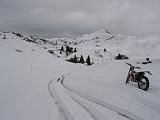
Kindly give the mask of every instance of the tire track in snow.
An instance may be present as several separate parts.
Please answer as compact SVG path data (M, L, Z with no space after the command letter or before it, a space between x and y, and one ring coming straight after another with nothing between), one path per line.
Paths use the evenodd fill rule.
M137 100L138 99L138 102L139 102L144 105L145 107L148 107L150 109L154 110L156 112L160 114L160 105L159 104L154 104L155 103L146 99L144 99L134 95L134 93L131 95L135 97L132 97L132 99L134 99ZM95 82L96 84L100 84L101 85L101 83L92 80L92 79L90 79L84 76L81 76L83 77L90 82L94 83ZM112 84L107 84L107 85L110 85L111 86L111 85L113 86ZM104 85L104 83L102 85ZM106 85L106 84L105 85Z
M92 108L90 106L90 109L86 107L85 105L75 98L70 94L69 95L70 90L69 92L66 88L63 87L63 81L66 76L67 75L61 75L61 76L58 80L57 78L57 82L60 82L60 86L61 84L63 88L68 95L69 97L70 95L71 99L84 109L93 119L94 120L102 120L103 117L103 120L106 119L104 120L108 120L107 119L103 114L96 110L96 113L100 113L97 115L95 115L95 112L90 112L94 110L90 110L93 109L96 109L92 107ZM82 97L81 99L83 99Z
M109 115L106 115L106 113L112 114L116 114L116 112L112 111L107 108L103 109L105 108L101 106L87 100L81 97L74 93L69 91L66 89L68 91L66 91L72 98L72 99L85 109L86 109L86 111L90 113L96 120L103 120L114 119L113 117L109 117L112 115L107 116ZM117 115L119 114L113 116L121 120ZM128 118L125 118L121 116L119 116L123 118L123 120Z
M50 95L54 101L54 102L56 105L61 116L59 117L62 117L62 120L73 120L73 119L70 114L65 107L59 98L54 89L52 85L53 84L55 84L52 82L55 82L53 78L50 82L49 80L48 86L48 90ZM60 80L60 78L56 79L59 80Z
M85 111L89 113L89 114L94 120L98 120L95 115L91 113L87 107L86 107L73 97L70 95L69 95L72 99L84 109L85 109Z
M97 120L95 116L93 116L95 115L91 113L86 107L81 104L75 99L71 96L70 96L66 90L62 85L63 84L63 80L66 76L67 75L63 75L56 81L59 82L59 86L60 85L62 90L64 91L68 98L69 96L69 99L72 99L70 100L76 104L74 107L80 108L82 108L77 110L80 110L78 112L80 112L80 114L82 117L83 115L86 116L86 114L89 116L89 119L93 120ZM78 120L80 119L80 120L83 118L78 118ZM80 111L84 111L82 112L81 113ZM86 113L84 114L82 113ZM88 118L87 119L88 120Z
M65 79L64 75L63 78L61 80L61 85L69 91L79 96L80 97L84 98L86 100L101 106L110 110L117 113L117 114L130 120L146 120L130 112L120 108L118 108L115 106L114 106L102 101L87 95L85 95L77 91L71 89L62 83L64 83L64 77Z
M54 88L54 83L52 82L56 82L58 83L57 85L61 86L61 90L65 92L67 95L72 101L73 102L77 105L79 106L77 107L82 109L80 110L84 111L80 113L84 113L86 114L81 114L82 117L83 115L86 116L86 115L88 116L87 119L88 120L89 117L89 120L97 120L93 114L89 112L89 110L83 106L77 101L71 98L71 96L67 94L63 86L62 87L63 81L60 79L64 79L64 75L63 75L55 81L51 80L48 84L48 90L50 94L50 96L57 102L55 102L57 106L59 109L59 111L62 116L65 120L75 120L73 119L79 120L79 119L81 120L81 118L77 118L77 117L75 118L76 115L74 113L72 117L72 114L69 112L71 111L67 108L66 104L64 104L62 99L58 96L58 93L56 93L56 90L53 90L57 88ZM74 107L76 107L75 105ZM80 112L79 110L78 112Z
M87 111L85 112L88 112L93 119L96 120L101 120L97 118L99 118L99 117L95 115L95 114L91 112L89 108L88 108L84 105L71 95L68 93L67 93L72 99L84 109ZM106 118L105 120L107 120ZM65 88L64 87L64 89L65 89ZM68 92L68 91L67 90L67 92Z

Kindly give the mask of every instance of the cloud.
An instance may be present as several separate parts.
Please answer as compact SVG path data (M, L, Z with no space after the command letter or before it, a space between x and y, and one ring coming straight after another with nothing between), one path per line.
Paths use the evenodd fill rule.
M94 31L98 29L105 28L110 30L111 32L135 35L140 36L151 34L155 34L160 35L160 17L159 13L160 9L159 7L160 1L158 0L140 0L142 1L136 0L77 0L33 0L0 0L0 31L6 31L10 30L14 31L25 32L33 34L41 35L45 34L49 35L61 33L67 33L67 32L76 34L80 34Z

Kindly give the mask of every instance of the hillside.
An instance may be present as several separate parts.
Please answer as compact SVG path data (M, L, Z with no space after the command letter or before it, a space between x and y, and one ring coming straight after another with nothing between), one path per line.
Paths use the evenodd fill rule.
M0 99L0 119L5 120L64 120L152 120L158 120L160 117L160 93L159 70L160 65L159 50L159 39L151 38L143 40L132 37L125 36L114 34L113 38L111 33L102 30L76 38L60 38L48 39L12 32L0 33ZM150 87L148 91L144 91L138 88L137 83L131 83L126 85L125 82L129 67L125 63L126 61L143 68L142 70L150 70L153 75L152 76L146 75L150 81ZM91 62L98 63L91 66L87 66L82 64L75 64L65 61L76 54L78 56L82 54L84 56L84 60L89 54L91 58ZM122 53L128 55L130 59L126 60L114 60L114 58L117 53ZM136 64L144 61L144 57L151 57L152 64ZM67 46L69 46L77 49L77 51L66 54L65 50ZM62 45L64 47L64 51L60 53ZM148 48L152 49L149 51L145 50ZM107 51L103 51L105 47ZM140 51L140 52L133 51L135 50Z
M56 57L52 55L45 49L42 46L38 45L34 42L29 42L23 39L23 37L16 36L15 34L9 33L1 33L0 38L0 107L0 119L3 120L45 120L58 120L59 115L58 111L51 98L49 94L47 85L49 81L55 77L60 75L66 72L71 71L77 68L77 66L61 60ZM6 39L2 39L4 35L6 35ZM27 34L25 37L29 39L30 38Z
M78 37L67 39L69 38L61 38L55 39L57 38L51 39L49 40L55 42L57 42L58 49L56 50L55 48L56 53L58 56L63 56L63 58L67 57L67 60L68 59L72 58L76 55L77 57L81 57L79 56L83 55L85 59L86 59L88 55L90 56L93 63L100 63L104 62L108 60L115 59L115 55L116 56L119 54L123 54L127 56L131 59L144 59L148 57L154 59L160 58L160 39L157 37L152 37L140 39L133 36L128 36L117 34L113 34L103 29L99 31L94 32L96 33L86 34ZM68 46L67 45L77 49L77 52L69 55L70 56L66 56L64 52L62 52L62 55L59 54L59 49L63 46L61 45L66 46Z
M42 48L46 51L47 51L53 55L64 60L68 60L72 58L76 55L77 59L79 59L81 55L85 58L84 59L85 61L88 55L89 55L93 64L100 63L104 62L108 60L114 60L115 58L118 54L122 54L126 56L131 59L144 59L148 57L152 59L156 59L160 58L160 39L157 37L152 37L143 39L139 39L135 37L131 36L127 36L118 34L113 34L103 29L90 34L86 34L78 37L72 38L54 38L48 39L37 37L35 37L14 32L6 33L1 33L2 38L6 34L7 39L15 39L16 36L17 38L36 45ZM66 46L68 46L72 48L71 52L66 53ZM64 47L64 51L60 50L62 46ZM75 47L76 48L76 52L74 52Z
M107 49L108 52L115 56L119 53L127 55L130 58L144 58L148 57L155 58L159 58L160 56L159 54L160 50L160 39L155 37L153 38L139 39L135 37L131 36L127 36L118 34L113 34L108 32L104 30L102 30L95 32L95 33L84 35L81 37L75 39L75 41L79 41L79 43L82 48L83 49L93 47L91 48L93 51L93 48L100 50Z

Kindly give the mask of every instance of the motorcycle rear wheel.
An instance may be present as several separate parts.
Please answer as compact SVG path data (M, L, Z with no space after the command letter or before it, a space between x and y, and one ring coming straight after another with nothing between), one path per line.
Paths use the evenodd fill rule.
M149 80L146 76L142 76L140 80L139 82L138 80L138 88L143 90L146 91L148 90L149 86Z

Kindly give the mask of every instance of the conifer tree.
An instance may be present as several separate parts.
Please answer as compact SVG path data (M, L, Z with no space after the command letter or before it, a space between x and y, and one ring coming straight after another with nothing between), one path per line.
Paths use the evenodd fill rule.
M74 48L74 52L77 52L76 48Z
M86 60L87 65L91 65L90 60L89 54Z
M66 52L69 52L69 48L70 50L69 46L66 46Z
M84 64L84 60L82 54L80 58L80 63Z
M62 46L60 50L63 51L64 51L64 47Z
M69 52L72 53L73 53L73 48L71 47L69 47Z
M120 54L119 53L116 57L117 60L122 59L122 55Z
M6 35L5 36L4 34L3 39L6 39Z
M74 61L72 62L77 63L77 58L75 54L74 57Z

